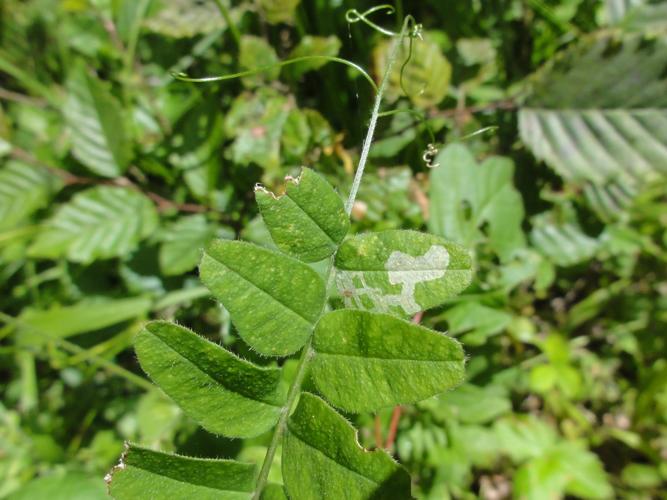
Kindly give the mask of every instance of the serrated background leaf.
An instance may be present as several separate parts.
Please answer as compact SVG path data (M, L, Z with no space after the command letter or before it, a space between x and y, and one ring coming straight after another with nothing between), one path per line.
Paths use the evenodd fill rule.
M14 161L8 161L0 171L0 230L11 229L37 210L47 205L51 195L60 187L61 183L58 178L41 168Z
M284 194L277 196L264 189L256 189L255 196L263 218L275 244L282 250L306 262L315 262L332 255L347 233L350 223L341 198L324 178L310 169L304 168L298 179L288 179Z
M261 368L239 358L223 348L212 343L183 327L167 322L151 322L146 325L135 339L135 350L142 367L155 383L159 386L190 416L210 432L230 437L252 437L260 434L271 428L277 422L286 395L279 385L280 379L280 370L276 368Z
M545 161L567 180L580 185L591 183L602 185L613 182L636 187L667 174L667 94L663 91L667 83L667 38L636 35L603 34L588 37L563 53L551 64L541 70L535 79L532 94L518 115L521 138L537 157Z
M84 66L80 65L73 72L68 82L68 97L62 109L67 125L70 129L74 155L83 165L96 174L105 177L113 177L121 175L127 168L132 156L131 145L126 124L126 118L123 114L121 105L102 82L90 74Z
M96 259L103 259L124 256L134 250L139 242L151 234L157 226L158 220L157 212L151 200L139 192L127 188L104 186L100 186L77 193L67 204L61 206L57 212L50 218L29 249L29 254L35 257L56 258L63 256L74 262L88 263Z
M327 400L343 410L356 413L376 410L386 406L416 402L447 390L461 383L464 376L464 353L460 344L444 334L385 314L372 313L364 311L342 310L326 314L318 321L313 340L314 356L311 367L313 379L318 389Z
M356 432L350 424L319 398L303 392L296 410L289 420L283 448L282 466L286 489L290 498L294 500L321 498L365 499L370 498L410 498L410 478L407 472L382 450L368 451L360 447L355 436Z
M317 273L299 261L254 245L238 241L214 241L205 252L200 265L200 276L202 281L229 311L241 337L254 349L266 356L283 356L293 353L304 345L311 333L324 305L326 287Z

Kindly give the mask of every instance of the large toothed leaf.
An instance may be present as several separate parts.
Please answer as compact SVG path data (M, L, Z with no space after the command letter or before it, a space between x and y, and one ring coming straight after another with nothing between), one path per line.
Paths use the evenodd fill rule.
M31 255L36 257L55 258L63 256L74 262L89 263L96 259L101 259L124 256L134 249L141 240L151 234L157 226L158 218L154 205L147 197L136 191L120 187L100 186L81 192L74 196L70 202L62 206L47 223L29 249Z
M416 402L447 390L461 383L464 376L464 351L458 342L442 333L384 314L350 310L338 310L323 316L316 327L313 345L315 353L312 363L312 376L320 392L334 405L348 412L375 411L385 406Z
M246 500L251 498L254 487L255 465L228 460L200 459L158 452L129 444L119 463L105 478L109 487L109 494L117 500L150 500L166 498L208 500Z
M325 297L325 287L320 277L308 266L287 256L244 242L219 240L212 243L205 252L200 265L200 276L202 281L227 309L242 338L259 353L270 356L283 356L293 353L303 346L310 335L324 305Z
M449 298L459 293L468 286L472 278L472 261L469 253L465 248L433 235L413 231L392 230L383 232L363 234L347 240L341 246L336 255L336 283L347 307L390 313L401 316L412 315L440 304Z
M519 126L522 139L538 158L542 159L567 180L580 185L591 183L602 186L612 182L633 186L638 186L667 174L667 45L667 38L635 35L616 35L607 33L585 39L563 53L537 75L534 81L533 92L519 114Z
M280 370L276 368L263 368L242 360L223 348L178 325L161 321L156 321L147 324L137 336L135 342L135 350L142 368L186 413L210 432L231 437L253 437L270 429L277 421L284 402L285 394L280 385Z
M347 233L350 223L344 208L343 201L325 179L310 169L304 168L298 179L288 178L285 193L278 197L262 188L256 189L255 196L263 218L276 245L282 250L306 262L315 262L332 255Z
M354 428L321 399L304 392L294 413L289 419L283 448L282 461L283 476L288 495L292 500L333 499L410 499L410 478L407 472L382 450L368 451L359 446Z
M73 73L67 85L69 94L63 109L65 119L71 134L74 156L84 165L93 172L104 177L113 177L123 174L131 159L131 146L126 128L126 121L119 103L106 87L83 67L79 66Z

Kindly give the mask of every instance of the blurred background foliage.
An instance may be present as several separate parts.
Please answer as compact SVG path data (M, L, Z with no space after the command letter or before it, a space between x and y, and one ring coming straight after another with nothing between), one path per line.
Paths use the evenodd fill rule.
M659 498L667 493L667 272L667 2L633 0L430 0L407 2L396 1L396 17L383 14L373 20L392 30L408 12L423 24L423 40L416 40L410 62L391 77L384 109L414 110L382 118L352 219L357 231L397 228L425 229L473 248L478 276L468 292L420 319L424 324L448 331L464 343L469 356L467 384L450 393L409 407L356 417L361 442L368 447L385 446L411 470L419 498ZM346 0L4 0L0 5L0 429L0 498L92 499L105 497L104 477L127 440L195 456L260 460L269 439L262 437L241 444L205 433L146 381L129 346L141 323L150 317L177 320L255 361L267 363L242 347L227 314L198 282L196 268L201 248L213 238L241 238L271 246L254 203L252 188L257 181L279 190L282 178L307 165L326 175L344 196L349 188L373 100L373 88L352 68L320 59L267 70L242 79L202 85L175 81L175 72L196 76L229 74L305 55L338 56L359 64L377 78L388 48L388 38L359 23L347 24L344 12L374 5ZM498 128L462 141L462 137L489 125ZM422 158L430 142L440 153Z

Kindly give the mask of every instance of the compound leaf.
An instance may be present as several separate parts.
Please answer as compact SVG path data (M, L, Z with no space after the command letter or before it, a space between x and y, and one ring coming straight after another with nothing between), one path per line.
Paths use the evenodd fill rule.
M459 342L439 332L384 314L350 310L340 310L325 314L318 323L315 331L313 345L315 353L312 363L312 377L319 391L335 406L350 412L375 411L385 406L416 402L442 392L463 382L465 358L463 350Z
M282 461L283 475L288 496L293 500L323 498L367 499L372 498L410 498L410 478L407 472L382 450L368 451L359 446L354 428L320 398L304 392L294 413L289 419L283 449Z
M472 260L469 252L460 246L433 235L404 230L390 230L381 232L358 235L343 242L336 255L336 283L347 307L390 313L401 316L411 315L438 305L465 289L472 280Z
M256 189L255 196L263 218L276 245L282 250L306 262L313 262L321 260L332 255L347 233L350 223L344 208L343 201L325 179L310 169L304 168L298 179L288 178L285 193L281 196L276 196L263 188Z
M318 274L305 264L286 256L245 242L216 240L212 243L205 252L200 265L200 279L227 309L242 338L259 353L269 356L283 356L293 353L303 346L311 333L324 305L325 299L325 286Z
M74 262L89 263L95 260L123 256L135 249L139 241L150 235L157 228L158 216L154 206L150 199L136 191L119 187L99 186L79 193L68 203L62 206L46 224L45 228L36 238L29 250L30 254L35 257L56 258L63 256Z
M195 498L199 500L245 500L250 499L254 486L255 466L230 460L201 459L169 454L150 450L133 445L127 445L119 465L115 466L105 478L109 487L109 494L117 500L136 500L162 498Z
M130 142L126 128L126 120L122 113L120 104L103 84L89 73L83 66L79 66L73 73L67 85L69 94L63 110L66 122L71 132L74 156L92 172L105 177L115 177L121 175L126 169L131 159L132 154Z
M187 414L203 426L208 431L230 437L253 437L271 428L277 422L285 397L280 385L280 369L259 367L241 359L223 348L178 325L162 321L155 321L147 324L135 338L135 350L142 368Z

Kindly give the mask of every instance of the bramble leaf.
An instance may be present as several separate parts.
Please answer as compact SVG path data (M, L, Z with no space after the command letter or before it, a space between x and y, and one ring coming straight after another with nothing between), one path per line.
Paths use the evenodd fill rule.
M468 251L462 247L433 235L405 230L390 230L376 233L361 234L347 240L340 246L335 259L337 285L347 307L395 314L401 316L411 315L436 306L465 289L470 284L472 277L472 260Z
M286 256L245 242L216 240L212 243L205 252L200 265L200 279L227 309L242 338L253 348L263 355L272 356L283 356L293 353L303 346L311 333L325 303L325 286L318 274L305 264Z
M276 245L282 250L306 262L313 262L321 260L333 254L349 229L350 223L341 198L324 178L310 169L304 168L298 179L287 178L287 185L284 195L277 196L262 188L256 189L255 196L263 218Z
M126 169L132 157L131 145L126 125L126 119L123 115L121 106L116 99L102 83L88 72L83 66L79 66L73 73L68 83L69 96L63 108L65 119L72 135L73 154L80 162L93 172L103 177L114 177L122 174Z
M158 452L128 444L120 462L105 478L109 486L109 494L117 500L135 500L163 498L195 498L199 500L245 500L250 499L254 486L255 466L230 460L200 459Z
M382 450L368 451L359 446L354 428L321 399L304 392L294 413L289 419L283 449L282 461L283 475L288 496L293 500L323 498L367 499L372 498L410 498L410 475Z
M223 348L178 325L162 321L155 321L147 324L135 338L135 350L142 368L187 414L203 426L208 431L230 437L252 437L260 434L271 428L277 421L286 395L280 385L280 369L259 367L241 359Z
M30 255L35 257L54 258L64 256L74 262L89 263L96 259L103 259L124 256L134 249L140 241L154 231L158 222L158 215L152 202L145 196L134 190L119 187L99 186L79 193L68 203L62 206L46 224L45 228L36 238L29 250Z
M463 382L465 358L463 350L459 342L439 332L384 314L350 310L340 310L325 314L318 323L314 335L313 346L315 353L312 363L312 377L319 391L335 406L350 412L375 411L385 406L416 402L447 390Z

